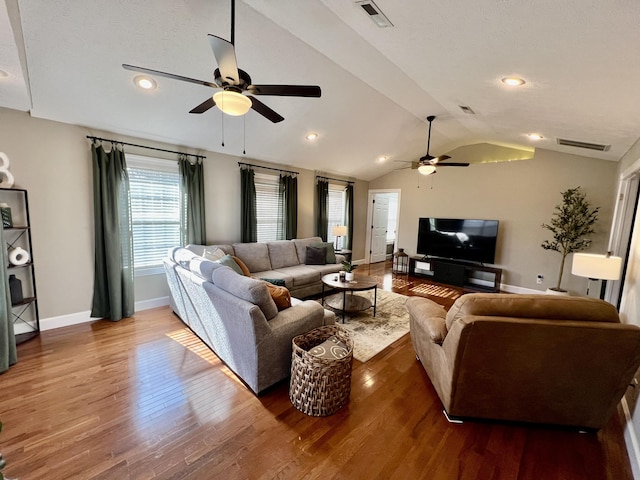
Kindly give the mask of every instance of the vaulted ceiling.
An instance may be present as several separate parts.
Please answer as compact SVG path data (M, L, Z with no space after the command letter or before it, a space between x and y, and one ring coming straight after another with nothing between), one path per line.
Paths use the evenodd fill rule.
M286 119L275 125L251 110L245 117L224 117L216 108L198 116L187 112L216 91L208 87L157 77L157 89L143 92L131 81L136 73L122 69L123 62L212 82L216 64L206 34L230 38L230 0L191 0L7 0L0 4L0 71L0 106L27 111L33 116L183 146L241 156L266 161L371 180L403 165L393 160L416 160L426 152L427 115L435 115L430 153L440 154L478 143L528 149L538 147L616 161L640 136L640 63L638 59L640 2L631 1L578 0L519 2L508 0L472 0L451 2L374 0L394 26L380 29L354 0L246 0L237 2L235 41L238 64L259 84L318 84L322 89L322 98L263 97L259 98ZM611 146L603 152L556 144L558 138ZM519 76L527 81L522 87L508 87L500 81L505 76ZM539 132L544 138L535 143L526 135ZM318 139L312 142L305 139L307 132L318 132ZM459 106L469 106L476 114L465 114Z

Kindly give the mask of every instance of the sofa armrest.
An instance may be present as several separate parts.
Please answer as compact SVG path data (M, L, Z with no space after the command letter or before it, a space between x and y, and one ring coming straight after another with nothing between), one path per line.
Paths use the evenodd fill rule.
M336 264L342 264L346 259L346 257L344 255L336 253L335 255L336 257Z
M281 311L274 317L267 322L273 334L278 336L284 335L292 337L307 332L324 324L325 309L317 302L312 300L306 300L291 306L291 307Z
M447 334L447 330L445 321L446 315L446 310L440 305L428 299L421 297L409 297L406 303L406 307L409 312L410 316L414 322L420 323L428 334L431 341L435 343L442 344Z

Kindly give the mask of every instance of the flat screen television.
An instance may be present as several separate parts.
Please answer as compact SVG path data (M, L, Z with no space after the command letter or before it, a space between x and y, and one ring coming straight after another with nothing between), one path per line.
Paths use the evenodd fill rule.
M495 263L495 255L499 220L460 219L438 218L419 218L419 226L417 248L417 254L426 256L452 259L470 262L491 264Z

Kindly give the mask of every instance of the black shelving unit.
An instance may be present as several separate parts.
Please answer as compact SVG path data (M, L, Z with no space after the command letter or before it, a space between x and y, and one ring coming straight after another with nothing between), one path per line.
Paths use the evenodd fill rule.
M14 248L21 247L29 253L29 261L20 265L8 264L6 275L14 275L22 282L23 299L12 304L12 310L14 329L17 344L25 342L39 335L40 329L35 270L32 244L30 215L29 210L28 195L26 190L17 188L0 188L0 202L8 205L11 210L13 226L3 226L4 232L5 247L9 253Z

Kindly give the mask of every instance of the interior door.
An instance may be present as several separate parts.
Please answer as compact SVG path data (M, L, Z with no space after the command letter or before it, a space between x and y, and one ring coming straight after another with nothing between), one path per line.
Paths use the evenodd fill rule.
M389 208L389 199L387 194L376 194L373 199L372 216L371 236L370 263L385 261L386 257L386 241L388 220Z

